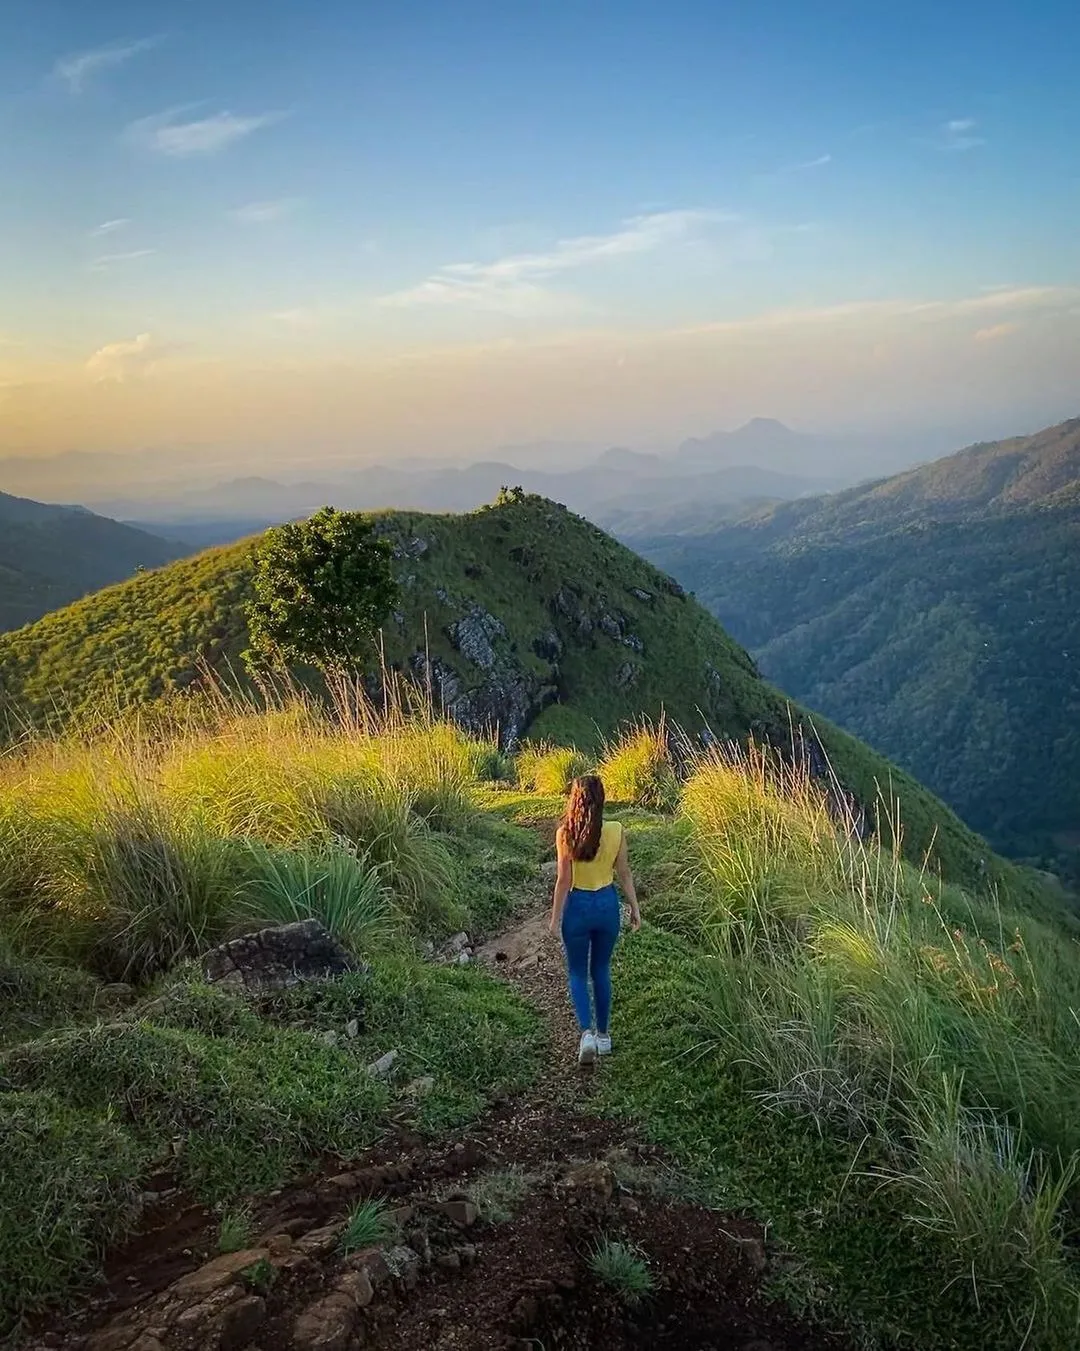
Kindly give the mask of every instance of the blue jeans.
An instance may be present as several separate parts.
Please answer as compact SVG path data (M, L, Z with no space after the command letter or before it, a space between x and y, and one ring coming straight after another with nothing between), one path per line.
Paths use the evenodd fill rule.
M614 884L597 891L573 889L569 892L562 918L562 935L566 953L570 994L580 1028L584 1031L593 1027L589 983L591 978L595 997L596 1031L605 1034L609 1031L611 996L610 962L620 931L621 914L619 899Z

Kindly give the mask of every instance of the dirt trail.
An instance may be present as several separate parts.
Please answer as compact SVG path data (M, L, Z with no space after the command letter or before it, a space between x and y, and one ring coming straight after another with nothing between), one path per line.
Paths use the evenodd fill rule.
M345 1173L312 1178L273 1197L258 1215L260 1237L246 1253L214 1258L216 1230L208 1212L193 1206L167 1211L110 1263L108 1287L94 1302L27 1343L35 1351L64 1346L79 1351L274 1351L481 1351L679 1347L681 1351L844 1351L845 1342L806 1326L763 1293L770 1259L758 1226L681 1200L670 1169L624 1125L590 1112L596 1077L580 1073L575 1062L577 1035L565 991L561 952L547 934L545 914L532 912L475 955L541 1009L552 1029L547 1063L533 1092L493 1106L472 1129L434 1147L404 1129ZM656 1284L651 1294L634 1306L596 1279L588 1265L589 1250L602 1234L632 1244L646 1256ZM371 1194L389 1198L400 1230L392 1243L343 1257L340 1250L341 1221L355 1200Z

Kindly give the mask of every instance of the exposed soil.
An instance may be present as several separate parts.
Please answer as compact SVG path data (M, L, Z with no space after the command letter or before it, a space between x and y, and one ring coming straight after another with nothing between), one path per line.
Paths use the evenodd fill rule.
M749 1221L710 1210L682 1198L662 1155L637 1141L625 1125L589 1113L594 1080L575 1067L576 1034L564 988L561 953L547 934L545 916L533 913L476 954L542 1009L552 1028L550 1062L532 1094L493 1105L474 1129L435 1146L401 1128L343 1174L340 1162L265 1201L256 1216L254 1248L234 1258L217 1258L217 1219L160 1184L163 1200L140 1234L110 1259L105 1286L81 1308L34 1334L30 1348L67 1346L82 1351L344 1351L358 1346L383 1351L550 1351L554 1348L721 1348L733 1351L844 1351L845 1341L808 1325L763 1292L771 1260L761 1230ZM633 1245L646 1259L655 1283L651 1292L635 1305L593 1276L587 1257L601 1235ZM395 1207L399 1232L391 1245L343 1257L339 1240L341 1220L358 1197L382 1195ZM508 1218L475 1213L470 1198L482 1201L484 1180L511 1171L526 1175L525 1192L504 1206Z

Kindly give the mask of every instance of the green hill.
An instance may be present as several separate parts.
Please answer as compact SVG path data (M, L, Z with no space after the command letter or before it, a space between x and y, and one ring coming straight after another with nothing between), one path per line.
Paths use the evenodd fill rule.
M505 744L527 735L593 745L629 718L664 714L692 733L740 740L751 734L788 749L800 712L759 676L751 659L676 583L595 527L544 498L528 497L456 517L393 512L376 518L394 543L402 596L382 635L386 664L430 685L435 699L466 727L497 728ZM0 638L0 714L14 727L28 720L43 725L160 698L198 683L200 669L233 670L246 643L243 607L250 581L253 543L249 540L139 575ZM919 859L928 849L945 876L981 885L1005 868L959 820L919 785L853 739L822 722L809 742L820 769L826 752L845 788L873 815L879 790L902 799L906 849Z
M645 553L679 577L751 649L767 675L796 697L864 738L927 784L1003 851L1068 871L1080 866L1080 548L1080 419L1032 436L978 447L890 479L831 496L788 503L739 523L689 535L636 539Z
M81 509L48 505L0 493L0 631L15 629L87 593L129 577L140 567L157 567L182 555L186 551L179 545Z

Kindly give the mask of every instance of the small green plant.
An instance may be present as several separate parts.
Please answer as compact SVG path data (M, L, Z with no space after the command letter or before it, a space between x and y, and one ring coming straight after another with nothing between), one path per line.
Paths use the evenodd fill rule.
M267 1294L276 1279L277 1271L267 1258L260 1258L241 1273L242 1278L246 1285L256 1294Z
M341 1248L346 1254L385 1242L391 1236L391 1225L385 1202L377 1198L370 1198L358 1203L350 1213L341 1240Z
M637 1304L653 1290L655 1282L652 1274L642 1256L632 1247L619 1241L604 1237L598 1241L589 1254L589 1266L596 1276L617 1291L628 1304Z
M217 1247L220 1254L228 1254L241 1251L249 1246L252 1238L252 1215L248 1206L228 1207L222 1214L219 1226Z

